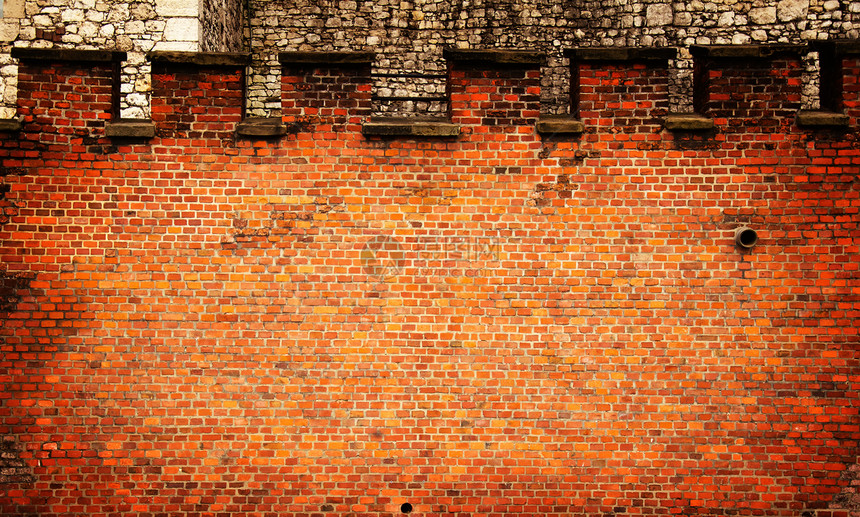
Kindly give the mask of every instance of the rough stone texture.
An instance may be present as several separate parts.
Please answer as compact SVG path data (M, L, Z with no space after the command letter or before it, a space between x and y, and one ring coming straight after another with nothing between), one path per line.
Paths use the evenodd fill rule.
M201 17L200 21L202 26L202 50L212 52L236 52L241 51L245 48L244 41L245 32L244 22L243 1L233 0L203 0Z

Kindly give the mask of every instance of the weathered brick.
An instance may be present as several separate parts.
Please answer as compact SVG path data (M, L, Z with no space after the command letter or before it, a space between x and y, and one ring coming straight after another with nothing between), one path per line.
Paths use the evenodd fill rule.
M694 135L662 129L667 100L665 69L651 64L589 62L580 67L582 133L538 135L540 74L522 62L451 66L451 118L460 135L363 136L371 99L367 66L284 65L282 138L233 138L241 113L242 74L239 67L157 65L153 76L155 137L144 141L103 140L108 69L22 65L21 133L5 133L0 145L0 465L0 514L13 516L396 515L411 507L414 515L741 515L847 517L856 512L860 299L858 279L858 172L855 60L845 59L844 103L853 123L845 130L807 129L790 122L797 105L797 60L768 58L765 65L731 62L710 68L708 106L715 130ZM756 229L760 241L748 250L734 245L734 230L742 225Z

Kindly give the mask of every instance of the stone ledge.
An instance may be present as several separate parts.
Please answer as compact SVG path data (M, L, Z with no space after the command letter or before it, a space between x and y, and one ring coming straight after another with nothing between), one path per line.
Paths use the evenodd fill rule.
M374 118L373 118L363 124L362 133L367 136L404 136L427 137L455 137L460 135L460 126L443 119L414 119L393 117L389 118L385 117Z
M283 123L281 118L246 118L237 125L236 131L237 135L245 137L258 137L262 138L273 137L279 137L287 134L288 128Z
M0 119L0 132L16 132L22 130L22 124L21 120L17 119Z
M105 127L105 136L113 138L151 138L155 136L155 125L152 121L146 120L121 120L114 122L108 122Z
M802 110L797 112L796 121L797 125L803 127L824 127L847 128L850 122L848 115L840 113L821 111Z
M587 47L580 47L565 50L564 55L572 60L583 62L592 61L628 61L665 62L676 57L677 53L677 49L673 47L657 47L647 48L625 47L605 47L601 48Z
M564 116L558 117L545 117L540 119L536 125L536 131L540 134L546 136L555 135L574 135L583 133L585 129L584 123L580 120Z
M669 113L663 120L664 127L669 130L692 131L706 131L714 129L715 125L714 120L696 113Z
M444 51L444 57L451 62L460 63L467 63L472 65L495 66L538 67L546 64L546 57L544 53L540 51L522 50L509 50L493 49L475 50L446 48Z
M294 52L283 52L279 53L279 61L281 65L320 65L343 66L359 66L372 65L375 59L375 52L357 52L353 51L331 52L308 52L296 51Z
M805 44L767 44L765 45L715 45L711 46L693 45L690 47L690 51L693 56L699 58L712 58L753 59L768 59L781 54L787 54L795 56L799 56L810 48Z
M127 53L119 51L97 50L58 49L54 48L30 48L16 47L11 50L11 57L24 61L61 62L96 63L97 62L107 62L109 63L123 61L127 59Z
M811 48L816 51L823 52L829 52L836 56L856 55L860 54L860 40L828 40L826 41L816 41L811 43Z
M191 52L169 51L155 51L147 53L147 56L152 63L164 63L203 66L226 66L233 67L246 66L250 64L250 55L244 53L212 52Z

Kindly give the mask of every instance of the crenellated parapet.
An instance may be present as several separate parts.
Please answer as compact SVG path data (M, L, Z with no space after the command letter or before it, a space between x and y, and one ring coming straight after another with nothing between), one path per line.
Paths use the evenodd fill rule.
M146 120L121 118L121 63L127 56L122 52L19 48L12 53L20 62L22 92L18 104L18 118L24 130L51 133L50 127L67 125L79 134L87 127L94 138L150 138L156 134L222 138L270 138L305 132L363 133L365 137L457 137L464 134L520 132L519 126L553 138L608 131L656 135L662 131L743 133L854 126L858 115L856 74L860 44L853 40L820 43L813 48L821 58L821 110L802 110L803 56L810 50L804 45L744 45L692 46L689 50L695 61L691 113L672 112L670 99L671 63L679 51L673 48L591 47L568 49L570 84L568 115L546 115L541 98L541 72L547 58L540 51L447 49L446 112L432 117L400 117L375 114L372 69L379 56L370 52L281 52L281 117L254 117L247 114L247 72L251 57L245 53L153 52L147 56L152 68L152 117ZM70 88L70 98L45 93ZM50 109L56 102L66 102L63 113ZM48 112L56 118L56 123L44 124ZM93 95L77 95L78 88Z

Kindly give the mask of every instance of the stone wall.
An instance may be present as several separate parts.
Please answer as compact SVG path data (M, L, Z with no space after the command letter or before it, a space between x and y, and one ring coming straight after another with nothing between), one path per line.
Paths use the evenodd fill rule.
M860 2L785 0L768 4L736 1L626 2L523 0L431 1L427 0L362 2L347 0L300 1L252 0L250 22L253 63L250 88L250 112L263 115L277 111L277 52L284 50L372 50L380 54L374 68L375 111L422 114L445 111L445 105L434 99L444 92L444 80L438 76L447 66L442 56L442 47L539 49L547 53L548 61L542 72L543 109L550 114L567 111L569 77L562 49L583 46L676 46L683 49L671 68L671 101L673 111L690 110L691 59L687 48L694 44L796 43L822 39L857 37L860 26ZM810 108L816 104L815 54L808 55L805 105Z

